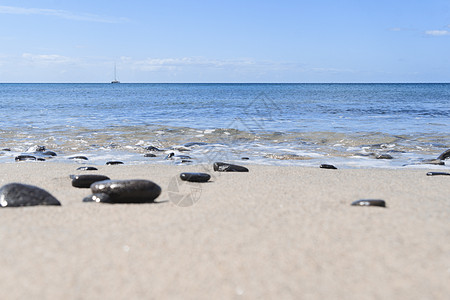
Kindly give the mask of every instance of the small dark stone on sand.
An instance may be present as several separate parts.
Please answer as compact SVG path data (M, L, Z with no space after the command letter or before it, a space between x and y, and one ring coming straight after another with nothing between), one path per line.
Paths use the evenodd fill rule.
M181 162L182 163L191 163L194 161L186 159L182 159Z
M69 159L80 160L87 160L89 159L85 156L72 156L74 157L69 157Z
M17 183L10 183L0 188L0 207L15 207L26 206L49 205L54 205L61 206L60 202L48 192L40 188L35 186Z
M180 178L185 181L194 182L207 182L211 177L209 174L205 173L185 172L187 173L182 173L180 174Z
M159 149L156 147L152 146L148 146L143 148L146 150L151 151L164 151Z
M441 165L445 165L445 162L441 160L437 159L426 159L419 163L424 164Z
M15 156L15 161L35 161L36 159L36 157L31 155L20 155L16 157Z
M249 160L249 157L243 157L240 159L245 160Z
M158 185L153 182L146 180L107 180L103 181L97 182L91 185L91 189L93 194L102 193L108 194L111 199L111 203L151 203L161 194L161 189Z
M106 165L119 165L124 164L123 162L119 161L108 161L107 163L106 161Z
M144 157L156 157L156 155L151 153L148 153L144 154Z
M199 146L203 146L208 144L204 142L190 142L183 145L186 147Z
M109 177L102 175L72 175L71 177L72 181L72 185L73 187L82 188L90 188L91 185L96 182L110 179Z
M42 154L44 155L51 156L57 156L57 155L54 151L48 150L46 152L45 150Z
M336 169L338 168L333 165L327 164L322 164L321 163L320 168L329 169Z
M374 199L361 199L363 200L358 200L351 203L352 206L373 206L386 207L386 204L384 200Z
M40 161L47 161L43 158L38 158L35 160Z
M172 152L167 155L166 156L164 159L166 160L171 159L172 159L172 157L176 154Z
M102 193L95 193L97 194L92 194L84 198L83 197L83 202L87 202L106 203L113 203L110 196L108 194Z
M450 158L450 149L449 149L445 151L436 158L439 160L447 160L445 159Z
M393 159L393 156L392 156L388 154L379 154L374 158L379 159Z
M86 171L94 171L98 170L97 168L89 166L84 166L77 168L77 170Z
M214 171L223 172L249 172L249 170L245 167L237 165L227 163L219 162L215 162L213 165L213 167Z
M11 151L11 149L9 148L2 148L0 151Z
M448 176L446 175L450 176L450 173L444 172L429 172L425 175L430 176L437 176L439 175Z

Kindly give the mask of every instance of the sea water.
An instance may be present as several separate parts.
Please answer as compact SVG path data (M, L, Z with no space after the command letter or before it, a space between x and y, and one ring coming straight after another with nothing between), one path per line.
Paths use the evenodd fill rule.
M59 153L52 161L66 161L68 157L81 154L87 156L90 164L103 164L109 160L120 160L127 164L158 163L181 163L181 160L164 160L168 153L188 155L191 164L225 161L277 165L295 165L316 166L322 163L334 164L339 167L417 167L422 160L435 158L450 147L450 84L0 84L0 159L1 163L14 162L14 156L33 150L33 146L39 145ZM154 158L143 157L147 146L153 146L163 150ZM374 158L380 154L389 154L394 159L384 160ZM1 151L4 147L12 151Z

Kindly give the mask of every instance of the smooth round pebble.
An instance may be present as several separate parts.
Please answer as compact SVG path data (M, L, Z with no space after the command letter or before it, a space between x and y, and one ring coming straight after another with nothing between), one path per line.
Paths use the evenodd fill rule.
M144 154L144 157L156 157L156 155L151 153L148 153Z
M36 159L36 157L31 155L20 155L15 157L15 161L35 161Z
M57 156L56 152L50 150L46 150L48 151L44 151L42 154L44 155L51 156Z
M210 175L206 173L190 172L180 173L180 178L185 181L194 182L207 182L211 177Z
M54 205L59 206L62 204L48 192L40 188L35 186L18 183L10 183L0 188L0 207L17 207L26 206L49 205Z
M358 200L351 203L352 206L373 206L386 207L386 204L384 200L376 199L361 199L363 200Z
M430 176L438 176L436 175L450 176L450 173L444 172L429 172L425 175Z
M118 165L125 164L121 161L109 161L105 163L107 164L105 165Z
M104 181L96 182L90 186L91 190L93 194L100 193L104 193L110 195L112 203L151 203L161 194L161 189L158 185L151 181L145 180L106 180Z
M322 164L321 163L320 168L329 169L336 169L338 168L333 165L327 164Z
M71 156L73 157L69 157L69 159L78 160L87 160L89 159L85 156Z
M110 179L109 177L102 175L72 175L71 177L72 181L72 185L73 187L82 188L90 188L91 185L96 182Z
M388 154L379 154L374 158L379 159L393 159L393 156L392 156Z

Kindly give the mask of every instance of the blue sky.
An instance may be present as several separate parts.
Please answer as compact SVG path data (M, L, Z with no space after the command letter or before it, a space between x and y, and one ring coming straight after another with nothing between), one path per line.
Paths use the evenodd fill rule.
M236 0L221 1L185 0L155 1L151 0L105 1L88 0L66 1L49 0L31 1L0 1L0 82L107 82L113 79L114 62L117 66L118 79L124 82L450 82L450 1L446 0L336 1L270 1Z

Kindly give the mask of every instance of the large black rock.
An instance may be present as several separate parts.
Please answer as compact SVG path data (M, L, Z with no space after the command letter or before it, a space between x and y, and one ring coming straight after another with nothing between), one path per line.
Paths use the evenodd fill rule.
M223 172L249 172L249 170L245 167L237 165L227 163L219 162L215 162L213 165L213 167L214 171Z
M14 207L27 206L48 205L52 205L61 206L60 202L48 192L40 188L35 186L17 183L10 183L0 188L0 207Z
M90 188L91 185L96 182L100 181L109 180L110 178L106 176L102 175L71 175L72 182L72 186L74 187L81 188Z
M449 149L445 151L436 158L439 160L447 160L445 159L450 158L450 149Z
M93 194L103 193L108 195L111 199L111 203L151 203L161 194L161 189L158 185L153 182L146 180L106 180L104 181L96 182L91 185L91 189Z

